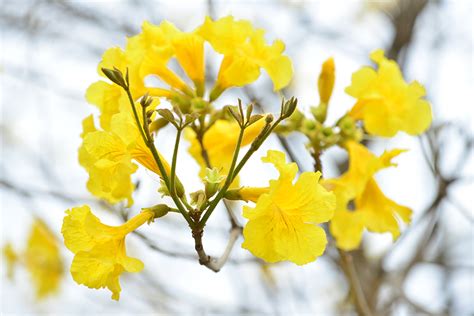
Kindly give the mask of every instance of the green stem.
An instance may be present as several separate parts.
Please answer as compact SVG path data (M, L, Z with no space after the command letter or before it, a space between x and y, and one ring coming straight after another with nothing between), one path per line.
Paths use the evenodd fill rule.
M176 194L175 190L176 174L176 167L177 161L178 151L182 130L180 127L177 131L176 139L175 144L172 160L171 171L170 189L172 194Z
M188 210L188 211L192 212L190 211L194 211L194 209L188 202L186 198L186 194L185 196L184 194L181 200L184 205Z
M245 127L241 127L233 157L233 159L231 165L229 169L228 176L226 180L226 183L229 182L229 186L231 184L234 178L233 176L234 170L238 157L243 138Z
M135 107L135 103L131 94L130 89L126 88L128 89L125 89L126 92L130 103L132 108L133 113L137 124L137 126L145 143L148 141L146 136L144 132L140 123L139 117L137 111Z
M279 118L271 127L262 137L260 142L259 142L257 146L251 146L251 147L247 152L235 169L234 172L232 181L236 177L248 160L253 154L255 152L259 149L260 146L272 132L274 129L283 119Z
M223 197L227 191L230 185L243 167L252 155L258 150L260 146L266 139L271 133L274 129L283 119L281 116L267 131L266 133L262 135L260 140L256 145L252 144L248 151L239 163L232 173L232 176L227 179L223 187L219 192L217 196L211 201L209 207L203 216L198 225L204 227L208 219L216 207L219 202Z
M149 131L148 125L146 122L146 110L147 109L143 108L143 130L135 107L135 104L129 88L126 88L125 91L127 92L128 98L132 107L135 119L139 129L142 137L145 143L152 153L154 159L157 164L160 171L162 177L169 191L170 187L169 179L166 173L166 171L155 147ZM170 192L171 197L179 210L190 226L194 226L194 222L190 217L175 194Z

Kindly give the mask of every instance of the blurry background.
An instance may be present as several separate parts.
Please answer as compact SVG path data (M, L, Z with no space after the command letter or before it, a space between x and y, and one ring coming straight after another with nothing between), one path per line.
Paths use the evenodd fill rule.
M350 82L351 73L369 63L368 54L376 48L384 48L389 56L399 62L408 81L416 79L425 85L434 110L434 124L427 134L419 138L400 135L390 140L371 140L370 145L375 153L398 146L410 150L397 159L399 166L382 172L378 179L387 196L414 209L413 223L394 245L388 235L365 234L362 250L352 253L371 307L379 314L409 315L418 314L472 315L474 311L473 171L473 2L468 0L302 1L115 1L2 0L0 4L1 52L0 68L1 122L0 190L1 222L1 247L10 240L17 249L24 248L33 218L38 217L45 221L61 240L60 229L65 209L88 202L105 223L118 224L122 221L119 209L94 200L85 187L87 175L77 162L82 119L97 109L84 101L84 93L89 84L98 79L96 67L104 50L112 46L124 46L126 38L139 32L141 23L145 19L158 24L165 18L183 30L190 31L200 24L206 15L217 17L232 14L267 30L267 39L281 38L287 44L287 53L293 60L296 76L284 95L297 96L303 109L318 102L316 79L322 62L331 55L335 58L337 79L329 116L330 121L336 119L351 107L354 101L342 92ZM129 252L145 262L145 270L138 274L125 274L122 278L122 296L119 302L112 301L107 290L94 291L75 284L67 271L58 294L41 301L36 300L32 283L25 269L19 269L12 281L7 279L3 259L1 275L1 313L159 313L312 315L354 314L347 282L339 267L337 253L331 248L316 262L300 267L292 264L264 265L253 259L238 243L224 269L216 274L198 264L189 231L181 217L171 215L140 230L148 239L132 236L127 239ZM236 89L222 98L221 103L256 100L267 111L277 112L279 102L267 77L263 76L247 90ZM219 255L227 242L229 225L224 210L218 210L211 218L204 239L208 254ZM258 158L270 148L280 148L283 144L275 136L244 169L242 175L242 184L264 185L275 173L270 166L262 166ZM142 170L135 178L140 184L132 211L158 202L158 178ZM187 156L186 146L181 149L178 173L190 189L199 189L198 165ZM311 169L311 158L304 148L305 138L292 134L285 144L303 169ZM342 150L333 149L323 155L325 177L337 176L346 158ZM171 156L172 129L164 129L156 145L166 155ZM72 255L63 246L62 253L68 271ZM209 72L216 74L217 61L208 56Z

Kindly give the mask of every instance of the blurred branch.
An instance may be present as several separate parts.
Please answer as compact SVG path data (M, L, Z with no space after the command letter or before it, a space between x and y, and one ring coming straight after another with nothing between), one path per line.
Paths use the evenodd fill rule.
M74 203L78 201L91 201L93 200L84 198L71 196L67 194L58 191L50 190L46 190L31 188L25 188L15 184L14 183L4 179L0 179L0 185L4 188L14 192L16 194L26 197L30 198L36 195L47 195L52 197L63 201L69 203Z
M363 289L357 272L354 264L352 256L347 252L338 249L341 260L340 259L340 264L343 271L349 281L351 287L351 291L354 297L354 301L356 308L357 312L361 315L369 316L373 314L372 313L366 299L366 296Z
M393 11L387 12L394 29L394 35L390 47L387 52L387 56L392 59L397 60L403 69L403 67L405 58L401 58L401 53L412 41L416 23L419 16L423 11L429 0L398 0L398 5Z

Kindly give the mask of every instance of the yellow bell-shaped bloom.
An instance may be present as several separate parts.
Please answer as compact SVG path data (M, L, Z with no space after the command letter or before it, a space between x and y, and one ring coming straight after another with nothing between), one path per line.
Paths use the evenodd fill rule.
M234 20L234 16L226 16L214 21L210 17L206 17L204 23L199 28L197 32L211 44L215 51L225 55L233 55L248 39L253 34L254 29L249 20Z
M430 126L432 119L431 105L426 100L422 98L426 93L424 87L419 83L415 81L409 84L405 82L399 67L395 61L385 58L383 50L376 50L371 55L371 59L379 65L377 71L370 67L363 67L352 75L352 84L344 91L358 100L349 113L351 117L357 120L363 120L367 132L373 135L392 137L399 131L403 131L411 135L417 135L422 133Z
M288 57L283 55L285 47L282 41L278 40L274 41L271 45L267 45L264 38L264 30L260 29L254 29L248 21L243 20L237 21L231 15L214 21L207 17L204 23L196 32L210 43L216 51L224 55L219 71L217 81L211 95L211 99L215 99L226 89L230 87L240 87L251 83L258 79L260 75L260 68L264 68L270 77L274 85L274 90L279 90L287 86L293 75L292 63Z
M167 21L163 21L160 25L155 25L145 20L142 26L142 32L139 34L128 39L125 52L128 58L138 65L138 74L143 80L150 75L155 75L172 87L181 91L188 92L189 88L183 80L171 70L167 66L168 62L175 54L175 47L172 45L176 38L182 34L173 24ZM159 89L156 91L164 92Z
M122 88L114 84L103 81L97 81L89 86L86 92L86 100L91 104L95 105L99 108L100 112L100 126L104 129L110 129L110 122L113 115L120 112L120 108L125 104L129 102L125 92L124 92Z
M30 275L35 289L37 298L42 299L49 295L56 293L59 288L63 274L63 264L59 248L59 242L46 225L41 220L37 219L32 224L25 250L17 254L10 243L4 246L3 253L7 262L7 277L13 278L14 268L18 265L22 265L26 268Z
M112 299L119 300L121 290L119 280L119 276L124 272L138 272L142 270L144 266L140 260L127 256L125 246L125 239L127 235L147 222L153 220L155 214L151 211L144 211L134 217L124 224L120 226L115 227L102 224L98 218L92 213L88 205L76 207L66 211L67 216L64 219L62 229L65 244L68 249L75 254L70 270L73 278L78 284L82 284L88 287L97 289L107 287L112 293Z
M110 126L111 117L115 114L130 108L128 97L123 88L115 84L100 80L91 84L86 92L86 99L89 103L98 107L100 111L100 124L103 129L108 130ZM137 99L142 96L145 92L144 80L139 75L139 64L130 60L122 49L114 47L105 51L98 66L98 73L105 77L101 69L104 68L110 69L117 68L125 75L128 69L131 93Z
M134 190L134 186L131 180L131 175L136 171L138 167L132 160L139 162L143 166L161 176L161 173L152 154L142 139L137 126L131 115L126 112L120 112L112 117L109 131L96 130L91 116L85 119L83 123L83 142L79 150L79 162L86 169L89 174L89 179L87 183L87 187L90 192L97 197L102 198L112 203L116 203L127 198L129 206L133 204L132 194ZM170 173L170 167L166 160L159 154L168 175Z
M356 249L360 244L364 229L378 233L390 232L395 240L400 234L399 220L409 223L412 211L404 206L399 205L385 196L378 186L374 178L375 173L384 168L395 165L390 161L402 152L402 150L393 150L385 153L378 157L361 145L353 141L346 143L350 160L349 170L339 178L325 180L324 185L336 194L337 200L336 212L330 224L330 230L335 239L338 247L345 250Z
M18 255L15 251L11 243L6 243L2 250L2 252L4 257L6 261L7 275L8 279L12 279L14 275L15 267L18 261Z
M300 265L311 262L324 253L327 242L324 230L316 224L329 221L333 216L336 203L334 194L328 191L319 183L321 172L304 172L293 185L294 180L298 171L297 164L286 162L284 153L276 151L268 151L267 156L261 160L274 164L281 176L276 180L271 180L268 193L261 194L254 208L244 206L243 216L249 220L243 231L244 240L242 247L249 250L254 255L268 262L275 262L288 260Z
M127 58L133 66L134 75L138 77L144 85L147 75L157 75L164 81L174 88L182 90L188 89L183 80L179 77L167 67L167 63L174 54L174 49L172 45L173 40L180 32L173 24L167 21L163 21L159 26L153 24L145 20L142 25L142 32L137 35L128 38L125 51ZM172 95L171 90L160 88L147 86L145 91L154 96L169 97ZM134 96L138 98L141 94Z
M230 169L238 138L240 131L240 126L234 121L222 120L218 120L205 132L203 140L203 144L208 156L211 167L215 167L219 170L221 175L226 176ZM203 157L202 148L193 130L187 129L185 136L190 143L189 152L192 156L199 164L201 168L200 173L201 178L205 177L207 166ZM241 145L243 147L249 145L258 135L265 125L265 120L261 119L245 129ZM232 187L238 186L238 178L233 183Z
M33 225L28 240L27 247L24 253L25 265L31 276L35 285L37 298L42 298L58 291L63 273L62 259L60 255L59 242L46 225L41 220L36 220Z
M142 32L137 35L128 38L125 51L128 58L135 61L140 64L147 58L146 53L151 52L157 57L165 62L167 62L174 54L174 49L172 43L173 40L180 32L173 24L167 21L163 21L160 25L155 25L145 20L142 25Z
M195 33L180 33L173 41L173 47L175 51L176 58L181 66L188 76L195 84L198 87L202 90L204 89L205 77L204 52L204 39Z

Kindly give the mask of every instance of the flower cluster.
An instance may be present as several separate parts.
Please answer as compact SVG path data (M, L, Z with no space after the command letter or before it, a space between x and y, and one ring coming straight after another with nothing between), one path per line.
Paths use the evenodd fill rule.
M131 195L134 189L131 176L137 169L136 162L160 175L158 167L153 161L152 154L141 139L130 109L130 99L137 100L147 94L157 97L161 97L178 104L183 112L205 112L210 110L209 103L202 98L205 92L205 42L209 43L216 52L224 56L214 86L209 94L209 101L216 100L227 88L244 86L258 79L261 67L266 70L274 84L275 91L285 87L292 77L292 65L290 59L283 54L284 44L278 40L269 45L265 42L263 30L254 28L248 21L237 21L231 15L215 21L207 18L203 24L191 32L183 32L166 20L159 25L143 22L141 34L128 38L125 50L116 47L106 50L98 67L99 75L107 77L103 69L115 69L127 74L130 89L126 92L120 85L101 80L91 84L86 93L86 100L100 109L100 132L94 127L93 118L89 117L84 120L83 143L79 151L80 162L89 174L88 189L93 195L113 203L126 199L130 207L133 202ZM239 128L235 123L220 119L210 128L204 141L205 148L208 149L211 161L221 168L226 170L236 142ZM259 131L261 124L247 130L242 145L249 144ZM188 78L181 78L168 65L174 58L186 74ZM221 142L224 155L216 154L219 150L210 140L217 137L221 133L228 139ZM193 143L190 152L199 160L199 150L196 145L196 134L189 131L187 135ZM154 78L159 80L168 87L162 88L146 85L146 80ZM165 159L161 156L165 169L169 172L169 167ZM154 99L151 109L159 103L158 99ZM157 121L153 126L159 126L162 121Z
M423 86L419 82L406 83L396 62L385 58L382 50L376 50L371 55L371 59L379 66L378 70L365 66L353 74L351 85L344 91L357 99L356 104L333 125L328 125L326 119L335 80L335 65L332 57L323 63L318 82L318 88L320 96L320 105L311 108L312 117L306 117L302 112L296 111L285 125L280 127L279 132L283 134L296 131L304 134L309 139L308 146L315 161L315 168L321 170L320 155L329 148L336 145L347 151L349 158L349 169L338 178L324 180L322 184L336 195L336 210L330 222L330 231L339 249L350 250L358 248L362 239L362 234L365 229L378 233L390 233L395 240L400 234L401 221L408 224L411 218L411 209L396 203L384 195L373 176L380 170L395 165L391 160L400 154L405 150L396 149L383 153L379 158L361 143L366 135L374 136L391 137L401 131L413 135L420 135L430 126L432 118L431 108L428 102L422 98L425 94Z
M87 189L96 197L112 204L120 203L124 215L133 204L134 185L132 176L141 165L160 177L159 194L171 198L172 202L143 207L140 213L119 226L104 225L86 204L66 211L62 228L65 245L74 255L70 271L75 282L94 289L107 288L112 292L112 299L118 300L120 296L120 276L125 272L139 272L145 267L141 260L127 256L125 242L126 236L145 224L170 213L180 214L190 229L199 263L216 272L221 269L241 232L243 236L242 248L269 263L288 261L301 265L314 261L324 253L329 239L333 238L337 247L344 251L359 248L365 230L378 233L390 233L394 239L400 235L403 222L409 224L412 210L398 204L384 195L373 176L381 170L396 165L391 161L404 151L396 148L377 157L362 141L368 136L392 137L400 130L414 136L424 132L432 122L430 104L423 98L425 91L419 82L406 83L396 62L388 60L379 49L370 56L379 68L365 67L355 72L346 92L356 99L355 105L334 123L328 123L327 118L335 81L335 61L331 58L324 63L318 80L319 104L311 107L308 116L294 98L282 100L279 114L255 113L253 104L244 107L240 99L232 105L218 105L219 98L226 90L251 84L259 78L262 68L268 75L276 91L288 86L293 73L291 60L284 53L285 46L279 39L267 44L263 30L254 28L250 22L229 16L215 20L206 17L204 23L191 32L183 32L165 20L158 26L144 21L141 33L127 39L125 49L114 47L103 53L97 72L104 78L87 88L86 99L100 110L98 121L92 114L83 120L82 144L79 149L79 162L89 175ZM279 173L278 179L270 179L266 187L240 187L239 173L273 132L283 136L292 132L300 132L308 138L307 147L314 161L314 170L301 172L295 162L287 162L285 153L269 149L262 161L273 165ZM219 205L226 200L245 201L242 214L247 221L243 228L239 225L229 204L225 203L231 219L232 230L228 248L219 259L207 256L202 239L207 221ZM182 137L189 142L188 152L200 166L201 190L187 192L178 175L180 169L178 155ZM335 145L348 152L349 167L341 176L324 180L321 155ZM44 278L57 279L61 270L56 266L55 274L37 267L34 255L26 255L26 262L43 294L55 287L51 281L46 289L42 287ZM172 156L167 159L161 152L165 150L157 140L165 126L174 127L176 135ZM45 262L57 262L57 251L37 230L35 240L30 239L32 251L45 247ZM206 74L205 51L209 47L223 57L217 74ZM19 256L9 246L3 251L11 263L18 261Z

